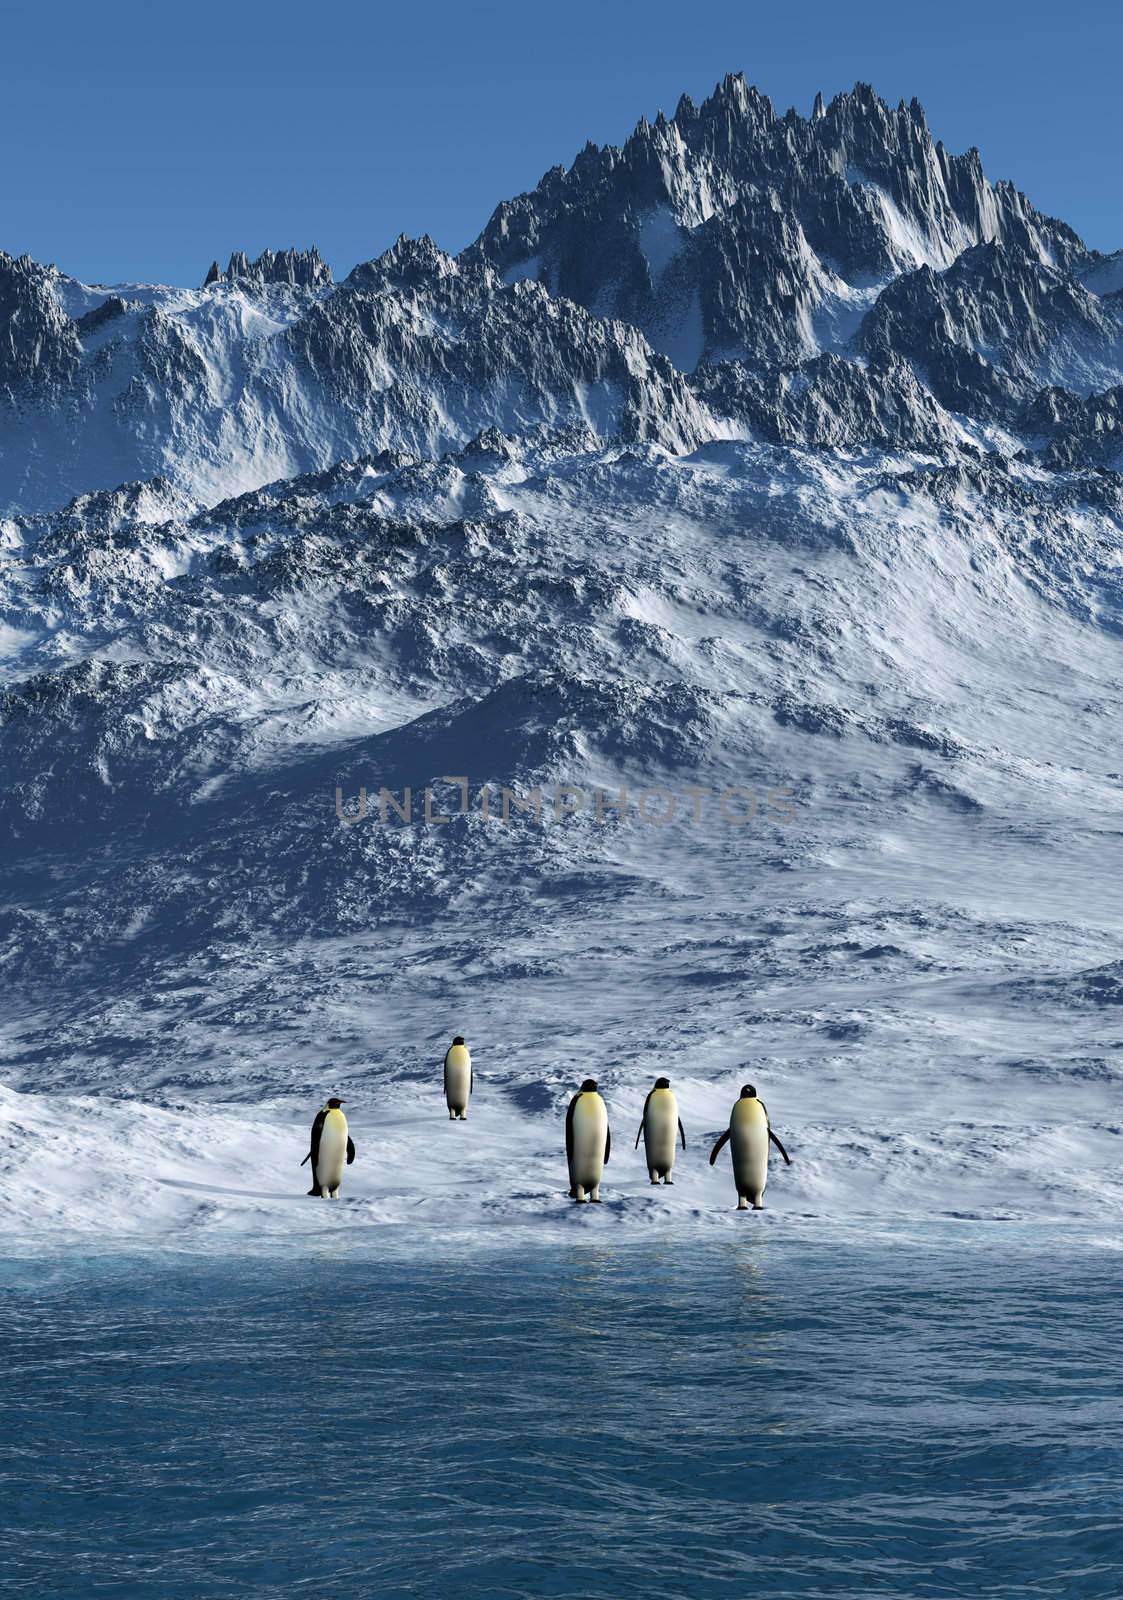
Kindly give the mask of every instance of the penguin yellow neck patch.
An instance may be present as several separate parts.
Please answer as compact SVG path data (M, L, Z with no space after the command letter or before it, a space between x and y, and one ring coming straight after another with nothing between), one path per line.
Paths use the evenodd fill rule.
M763 1118L765 1114L763 1106L760 1100L755 1098L746 1098L737 1100L733 1114L737 1120L745 1120Z

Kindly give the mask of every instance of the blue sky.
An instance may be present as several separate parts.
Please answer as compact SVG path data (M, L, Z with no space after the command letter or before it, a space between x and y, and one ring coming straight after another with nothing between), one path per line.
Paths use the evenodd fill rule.
M1045 211L1061 216L1101 250L1123 247L1123 164L1120 160L1119 63L1123 56L1123 7L1107 4L948 0L922 9L881 0L837 4L707 0L589 0L407 5L335 0L330 5L252 0L116 0L106 8L0 2L5 157L0 175L0 248L52 261L88 282L136 279L193 283L232 249L317 243L339 276L404 233L429 232L447 249L468 243L500 199L532 186L550 165L570 162L585 140L620 143L641 114L671 113L682 90L700 100L726 71L740 70L778 105L808 111L817 88L829 96L865 78L887 99L920 97L934 133L955 151L978 144L989 176L1011 178Z

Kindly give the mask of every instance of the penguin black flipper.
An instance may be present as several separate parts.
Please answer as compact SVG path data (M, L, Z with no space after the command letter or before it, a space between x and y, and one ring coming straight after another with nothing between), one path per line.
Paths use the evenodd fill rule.
M678 1130L681 1138L683 1151L686 1149L686 1141L685 1134L681 1118L678 1118Z
M647 1096L646 1095L640 1127L638 1131L634 1148L638 1149L638 1144L642 1135L648 1109L654 1090L650 1090Z
M576 1199L576 1191L573 1182L573 1123L576 1105L579 1098L579 1094L573 1097L568 1107L566 1118L566 1150L567 1164L570 1180L570 1199Z
M318 1159L318 1154L321 1136L326 1114L322 1109L316 1116L312 1125L309 1156L304 1159L311 1159L314 1178Z
M312 1125L310 1141L310 1150L301 1165L310 1160L312 1165L313 1184L307 1194L314 1197L319 1195L319 1189L316 1178L316 1169L321 1135L326 1113L322 1108L317 1114Z
M726 1129L719 1137L714 1145L709 1158L709 1164L713 1167L719 1153L730 1137L730 1130Z
M355 1157L355 1147L352 1139L348 1137L347 1141L346 1158L347 1164L353 1164Z
M610 1129L606 1129L606 1137L604 1159L605 1164L608 1164L611 1148L611 1136Z
M790 1165L791 1161L786 1150L780 1140L769 1126L769 1139L776 1145L784 1159L786 1164Z

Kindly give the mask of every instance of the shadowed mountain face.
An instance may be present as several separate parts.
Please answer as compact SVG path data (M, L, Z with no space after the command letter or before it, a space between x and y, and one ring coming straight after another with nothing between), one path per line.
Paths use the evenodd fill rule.
M622 150L589 150L500 211L460 258L406 238L336 284L315 252L237 253L200 288L86 287L45 266L0 256L0 553L0 1075L21 1101L84 1092L158 1100L193 1162L209 1158L183 1103L320 1092L320 1066L421 1116L426 1050L456 1023L494 1043L491 1091L528 1118L563 1105L577 1061L622 1094L640 1060L675 1056L674 1077L718 1125L729 1115L722 1075L752 1076L801 1112L799 1194L812 1215L864 1191L854 1172L886 1144L894 1204L954 1204L967 1140L985 1207L1015 1173L1030 1209L1043 1183L1061 1212L1086 1203L1055 1121L1058 1083L1087 1124L1084 1165L1120 1207L1113 1129L1096 1097L1117 1069L1121 780L1112 738L1123 702L1123 382L1120 266L932 140L917 105L891 110L861 87L803 120L728 79L706 104L639 128ZM0 1213L31 1207L17 1164L0 1168ZM106 1114L97 1150L140 1137ZM948 1098L965 1126L948 1137Z

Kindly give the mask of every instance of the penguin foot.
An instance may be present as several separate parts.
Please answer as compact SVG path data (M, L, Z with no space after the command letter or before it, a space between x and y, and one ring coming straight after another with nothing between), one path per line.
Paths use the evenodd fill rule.
M765 1208L761 1202L754 1202L752 1209L762 1210Z
M737 1209L740 1210L749 1209L749 1203L746 1197L740 1196L738 1200L738 1204Z
M666 1176L663 1180L665 1184L669 1186L673 1185L673 1180L670 1176Z
M655 1186L658 1186L660 1180L656 1177L652 1176L650 1180L650 1183Z

